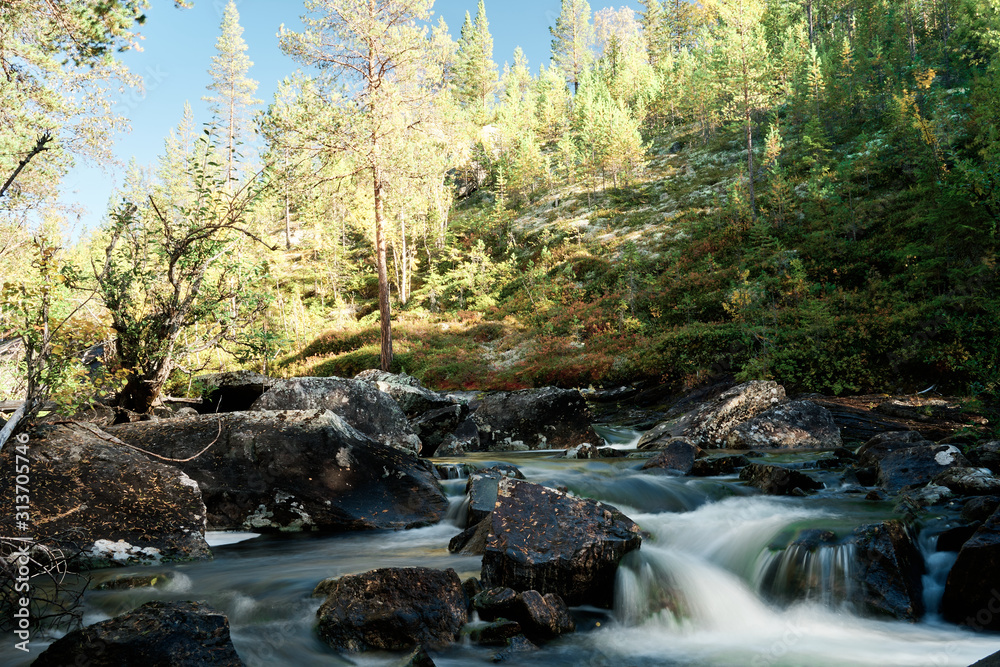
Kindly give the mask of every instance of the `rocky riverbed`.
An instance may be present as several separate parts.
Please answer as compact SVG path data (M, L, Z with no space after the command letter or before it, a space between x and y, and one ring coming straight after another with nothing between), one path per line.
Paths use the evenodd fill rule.
M66 655L82 655L96 664L136 664L166 650L203 661L216 654L220 664L437 664L658 665L749 664L968 665L1000 648L996 567L1000 554L1000 445L936 430L946 421L972 431L977 419L938 405L885 397L886 410L841 406L820 397L789 397L773 382L730 386L656 407L645 406L634 391L591 393L554 389L452 397L427 390L409 377L370 373L358 378L274 380L242 374L213 378L202 415L161 412L159 419L130 422L105 413L93 423L40 425L29 449L37 495L34 537L70 540L93 581L83 603L85 631L66 634L36 664L62 664ZM39 631L30 657L3 650L4 664L29 664L50 639ZM153 639L140 628L154 618L172 619L177 631ZM13 505L12 490L3 480L0 494ZM594 422L609 418L642 428ZM0 457L13 466L10 447Z

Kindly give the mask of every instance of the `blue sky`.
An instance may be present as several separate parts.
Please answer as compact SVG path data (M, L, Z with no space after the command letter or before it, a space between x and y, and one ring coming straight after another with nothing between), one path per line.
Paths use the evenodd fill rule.
M198 125L209 120L209 113L201 100L211 79L208 74L226 0L196 0L193 9L176 9L170 0L154 0L143 34L142 51L123 54L127 66L145 79L145 91L126 94L118 104L118 111L131 120L132 131L117 138L114 151L122 165L81 165L67 176L63 186L63 200L86 208L76 232L98 225L114 187L120 184L125 164L132 156L142 165L154 165L171 128L179 123L185 101L191 102ZM250 76L260 82L257 97L268 103L279 81L297 70L297 64L279 51L276 34L282 22L291 30L300 26L299 16L303 13L303 3L273 0L237 0L249 56L254 63ZM486 9L494 42L494 58L502 68L504 61L512 62L515 47L523 47L533 71L549 61L551 38L547 28L555 23L561 0L487 0ZM442 15L457 40L466 11L475 14L478 0L438 0L434 6L435 19ZM605 6L629 6L638 12L641 8L636 0L609 2L591 1L594 12Z

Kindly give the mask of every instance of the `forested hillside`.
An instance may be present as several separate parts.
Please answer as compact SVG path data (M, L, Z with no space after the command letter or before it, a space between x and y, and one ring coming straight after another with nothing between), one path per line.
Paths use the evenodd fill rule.
M70 245L54 194L72 156L101 151L117 120L93 90L130 76L111 57L132 39L138 2L70 3L78 13L15 0L0 18L0 66L0 175L7 183L0 205L1 340L24 340L26 356L6 355L1 398L56 398L70 408L92 392L118 392L120 404L144 413L162 391L182 394L205 369L242 367L277 375L348 375L379 366L404 371L439 389L608 385L649 380L684 389L721 377L777 380L791 390L845 394L933 387L992 403L1000 389L997 223L1000 217L1000 3L995 0L791 0L645 1L642 14L565 0L552 32L552 62L528 63L523 53L495 54L487 14L504 6L479 4L458 31L430 17L431 0L393 0L363 9L335 0L308 2L301 32L281 29L281 47L303 66L270 100L259 101L234 2L225 11L212 72L212 118L180 117L154 172L135 167L100 228ZM85 372L79 354L101 340L109 341L103 372Z

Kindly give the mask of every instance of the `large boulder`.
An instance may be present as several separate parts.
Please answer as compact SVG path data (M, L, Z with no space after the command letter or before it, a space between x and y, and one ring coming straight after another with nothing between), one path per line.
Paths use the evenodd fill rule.
M842 445L840 430L828 410L810 401L791 401L772 408L751 419L736 426L728 435L726 439L729 447L735 449L834 449Z
M254 403L251 409L257 411L301 410L329 410L343 418L347 423L362 433L383 444L416 453L420 452L421 444L408 422L402 410L390 396L378 390L373 383L357 380L330 377L326 378L298 378L278 381Z
M375 369L363 371L358 374L355 379L373 383L381 391L393 398L408 418L414 418L428 411L446 408L456 403L454 399L446 395L427 389L414 377L404 374L395 374Z
M949 468L971 466L960 450L952 445L917 445L890 452L880 459L877 464L877 477L879 486L888 491L894 492L926 485Z
M114 435L129 443L172 459L186 459L206 450L191 460L175 464L200 484L212 528L269 531L396 529L439 522L448 510L448 502L436 479L430 463L404 451L378 443L352 428L339 416L327 410L233 413L156 423L144 422L113 427Z
M152 601L122 615L72 632L55 641L32 663L33 667L63 667L67 665L87 665L91 667L201 667L208 665L223 667L239 667L243 665L231 640L228 618L203 602L172 602Z
M773 382L752 381L727 390L716 398L702 404L678 419L661 423L642 437L638 444L639 449L649 448L649 443L666 438L681 436L689 438L693 443L703 448L723 448L728 446L728 435L739 425L778 405L785 400L784 388Z
M16 524L15 506L26 504L16 497L21 495L14 472L27 460L30 496L30 524L34 537L59 545L64 539L66 553L80 552L83 567L95 568L210 558L211 553L205 540L206 510L198 484L178 468L157 461L122 444L116 444L110 435L91 425L41 426L26 445L12 439L0 453L0 467L9 472L0 476L0 498L7 511L0 515L0 534L11 536L23 534Z
M898 519L880 523L861 526L855 530L849 540L855 547L856 567L851 571L851 575L857 585L862 609L873 615L890 616L901 620L918 621L924 612L922 577L924 570L923 559L907 528Z
M382 650L404 650L419 646L440 649L454 642L468 618L466 598L459 577L453 569L442 571L419 567L405 568L386 568L321 582L315 592L327 597L317 612L319 636L329 645L342 650L355 651Z
M483 451L496 451L520 444L526 449L565 449L584 443L599 444L603 442L591 426L591 416L586 401L577 389L546 388L508 392L501 392L484 396L479 406L471 416L478 428L480 446Z
M948 575L941 604L941 612L945 619L954 623L963 624L977 630L1000 631L1000 584L997 579L997 574L1000 570L1000 509L986 521L962 547L956 561Z
M741 480L769 495L795 495L797 491L802 492L817 490L824 488L822 483L803 473L793 469L777 465L751 463L741 470L740 475Z
M641 545L639 526L615 508L592 500L571 497L564 493L523 481L506 478L499 481L497 501L491 519L491 529L482 563L482 580L485 586L510 587L517 591L536 590L543 594L554 593L570 605L588 604L608 608L612 606L615 574L623 556Z

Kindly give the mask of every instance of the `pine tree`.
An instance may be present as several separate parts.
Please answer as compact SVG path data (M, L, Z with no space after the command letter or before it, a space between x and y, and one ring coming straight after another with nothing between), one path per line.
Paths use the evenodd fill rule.
M386 211L388 171L393 164L391 143L401 141L416 125L428 97L422 86L424 77L438 74L430 69L432 45L427 38L427 30L418 26L418 21L427 21L433 0L386 0L382 2L359 3L354 0L311 0L308 4L309 13L303 17L304 32L297 33L281 30L281 45L283 50L305 64L321 66L325 84L331 91L342 90L344 76L356 80L353 98L345 100L340 111L342 115L330 128L326 140L350 156L356 164L354 176L368 175L374 224L375 257L378 275L381 334L381 368L389 371L393 358L391 311L387 262Z
M474 22L467 11L460 39L456 66L459 97L466 105L472 108L483 125L486 121L498 83L498 68L493 59L493 39L490 33L485 7L484 0L479 0L476 16Z
M574 93L579 91L581 77L593 59L592 49L595 39L593 26L591 22L591 9L586 0L562 0L561 12L554 27L550 27L550 32L553 38L552 45L552 60L566 75L568 81L573 84Z
M221 25L221 33L216 43L217 55L213 57L210 72L213 81L207 88L216 94L204 98L210 105L211 110L222 126L224 143L226 171L225 178L228 187L236 177L235 170L237 147L247 132L250 109L261 101L253 98L259 83L247 76L253 64L246 55L247 45L242 37L243 29L239 22L239 14L234 0L230 0L225 8Z

